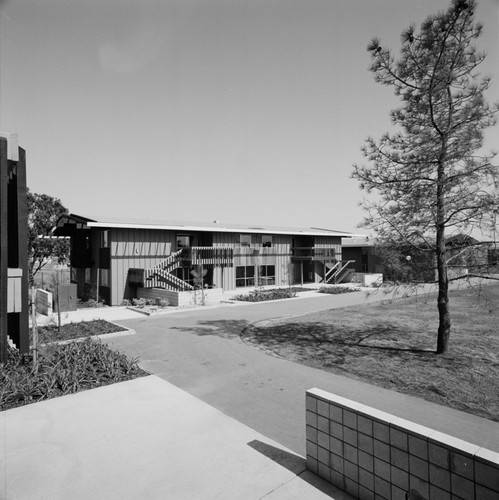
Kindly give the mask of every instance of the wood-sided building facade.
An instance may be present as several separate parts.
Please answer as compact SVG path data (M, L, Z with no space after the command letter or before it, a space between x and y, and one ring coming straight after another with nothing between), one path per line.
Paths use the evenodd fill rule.
M136 287L161 286L171 289L185 290L195 286L193 272L201 264L206 272L203 282L205 286L233 290L241 288L261 286L286 286L290 284L318 283L323 282L327 272L334 265L342 260L341 238L350 237L349 233L320 229L303 229L252 227L215 223L208 225L129 223L91 220L74 214L61 217L53 234L71 236L71 254L72 282L77 284L79 298L99 298L111 305L119 305L122 300L136 297Z
M26 178L26 151L17 144L17 135L10 134L6 137L0 137L0 363L5 363L7 359L8 337L22 354L29 354L28 296L29 292L27 226L28 222Z

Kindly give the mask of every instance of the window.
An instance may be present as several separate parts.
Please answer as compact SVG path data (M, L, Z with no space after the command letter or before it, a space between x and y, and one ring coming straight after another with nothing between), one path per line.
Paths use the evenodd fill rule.
M92 269L90 268L85 268L85 275L84 279L85 283L92 283Z
M176 269L171 273L175 275L175 276L193 286L194 286L194 282L192 273L193 267L181 267Z
M272 247L272 235L262 235L262 246L265 247Z
M100 286L109 287L110 285L109 273L109 269L99 269L99 284Z
M248 247L261 246L262 244L262 235L256 234L240 234L240 246L243 247Z
M109 247L109 230L104 230L100 232L100 248L105 248Z
M236 287L247 287L255 285L255 266L236 266Z
M177 238L177 248L179 249L183 248L187 248L191 246L191 237L188 235L178 235Z
M260 265L259 268L258 285L260 286L271 285L275 285L276 280L275 279L275 265Z
M250 247L251 245L251 236L253 235L247 234L240 234L240 246L243 247Z

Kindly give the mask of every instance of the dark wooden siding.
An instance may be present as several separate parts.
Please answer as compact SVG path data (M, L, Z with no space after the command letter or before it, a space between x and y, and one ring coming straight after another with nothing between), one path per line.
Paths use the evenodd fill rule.
M111 288L110 304L115 305L120 304L124 297L129 295L127 288L127 277L129 268L150 268L158 265L176 250L177 231L140 229L127 229L111 228L109 232L110 256L110 282ZM235 266L243 266L275 265L276 286L286 286L289 282L289 276L292 265L292 255L293 235L272 235L272 247L257 246L253 247L239 247L239 233L230 233L214 232L200 237L197 233L191 244L207 243L205 236L208 236L214 247L231 247L234 251L234 265L230 267L214 267L213 272L213 282L217 287L221 287L225 290L234 290L236 281L235 272ZM329 247L334 246L338 259L341 259L341 238L332 236L317 236L315 240L315 247ZM92 256L96 268L99 254L100 229L92 229Z
M111 300L113 305L119 304L123 299L125 294L127 274L129 268L149 268L158 265L169 256L174 248L175 242L175 232L162 230L134 229L111 229L109 234L111 253L111 277L110 275L112 293Z
M225 290L232 290L236 288L235 266L242 266L274 265L276 273L276 286L283 286L288 284L288 275L291 262L292 235L272 235L272 247L266 247L259 246L251 247L240 247L239 242L239 233L214 233L213 246L228 246L234 249L234 267L229 267L222 270L216 269L214 275L214 283L218 286L222 283Z
M329 248L334 247L337 261L342 259L342 253L341 238L333 236L315 236L315 248Z

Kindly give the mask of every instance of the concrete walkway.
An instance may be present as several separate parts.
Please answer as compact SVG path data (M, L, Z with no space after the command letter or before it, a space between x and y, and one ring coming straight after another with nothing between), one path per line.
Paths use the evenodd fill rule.
M90 500L99 499L134 500L141 499L204 500L265 499L274 500L328 499L346 500L350 497L307 471L302 457L157 377L150 376L10 410L0 413L1 434L0 445L0 498L4 500Z
M304 467L305 434L304 409L305 390L315 386L499 452L499 425L494 422L360 382L266 355L242 342L238 334L247 324L270 318L299 315L321 310L386 299L387 295L358 293L331 296L305 293L300 298L268 303L228 305L125 320L116 308L93 310L89 319L99 317L124 324L136 331L136 335L115 337L105 341L132 356L139 356L142 368L156 375L19 408L0 413L0 499L133 499L137 498L166 499L299 499L332 498L343 500L349 497L306 471ZM77 321L85 318L70 313L64 321Z
M499 452L499 423L403 394L373 386L362 382L270 356L242 342L238 335L245 326L256 321L285 316L300 314L349 305L380 300L382 296L366 296L361 292L342 295L312 297L295 300L251 304L244 307L228 307L187 312L167 316L123 322L136 331L137 335L110 339L110 345L132 356L139 356L141 366L149 372L153 373L303 456L305 452L305 425L304 399L306 390L315 387L331 392L492 450Z

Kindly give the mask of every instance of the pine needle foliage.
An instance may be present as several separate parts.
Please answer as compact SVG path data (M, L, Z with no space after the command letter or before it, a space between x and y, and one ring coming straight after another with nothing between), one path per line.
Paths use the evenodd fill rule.
M447 349L451 326L449 309L446 237L451 234L465 233L477 228L485 230L495 226L499 205L499 168L493 164L495 152L483 153L484 131L495 124L498 105L490 105L484 97L492 79L479 73L479 67L486 57L475 45L482 32L482 26L474 20L476 5L475 0L453 0L448 10L428 17L417 31L414 25L402 32L400 55L396 58L390 49L382 46L378 38L374 38L367 47L371 57L371 70L377 83L392 87L401 101L401 106L390 113L395 132L383 135L379 140L369 137L362 149L367 165L354 165L353 178L358 180L362 189L376 196L374 201L365 201L367 215L362 225L375 231L381 241L426 249L435 256L439 287L438 299L439 321L436 353L444 353Z

